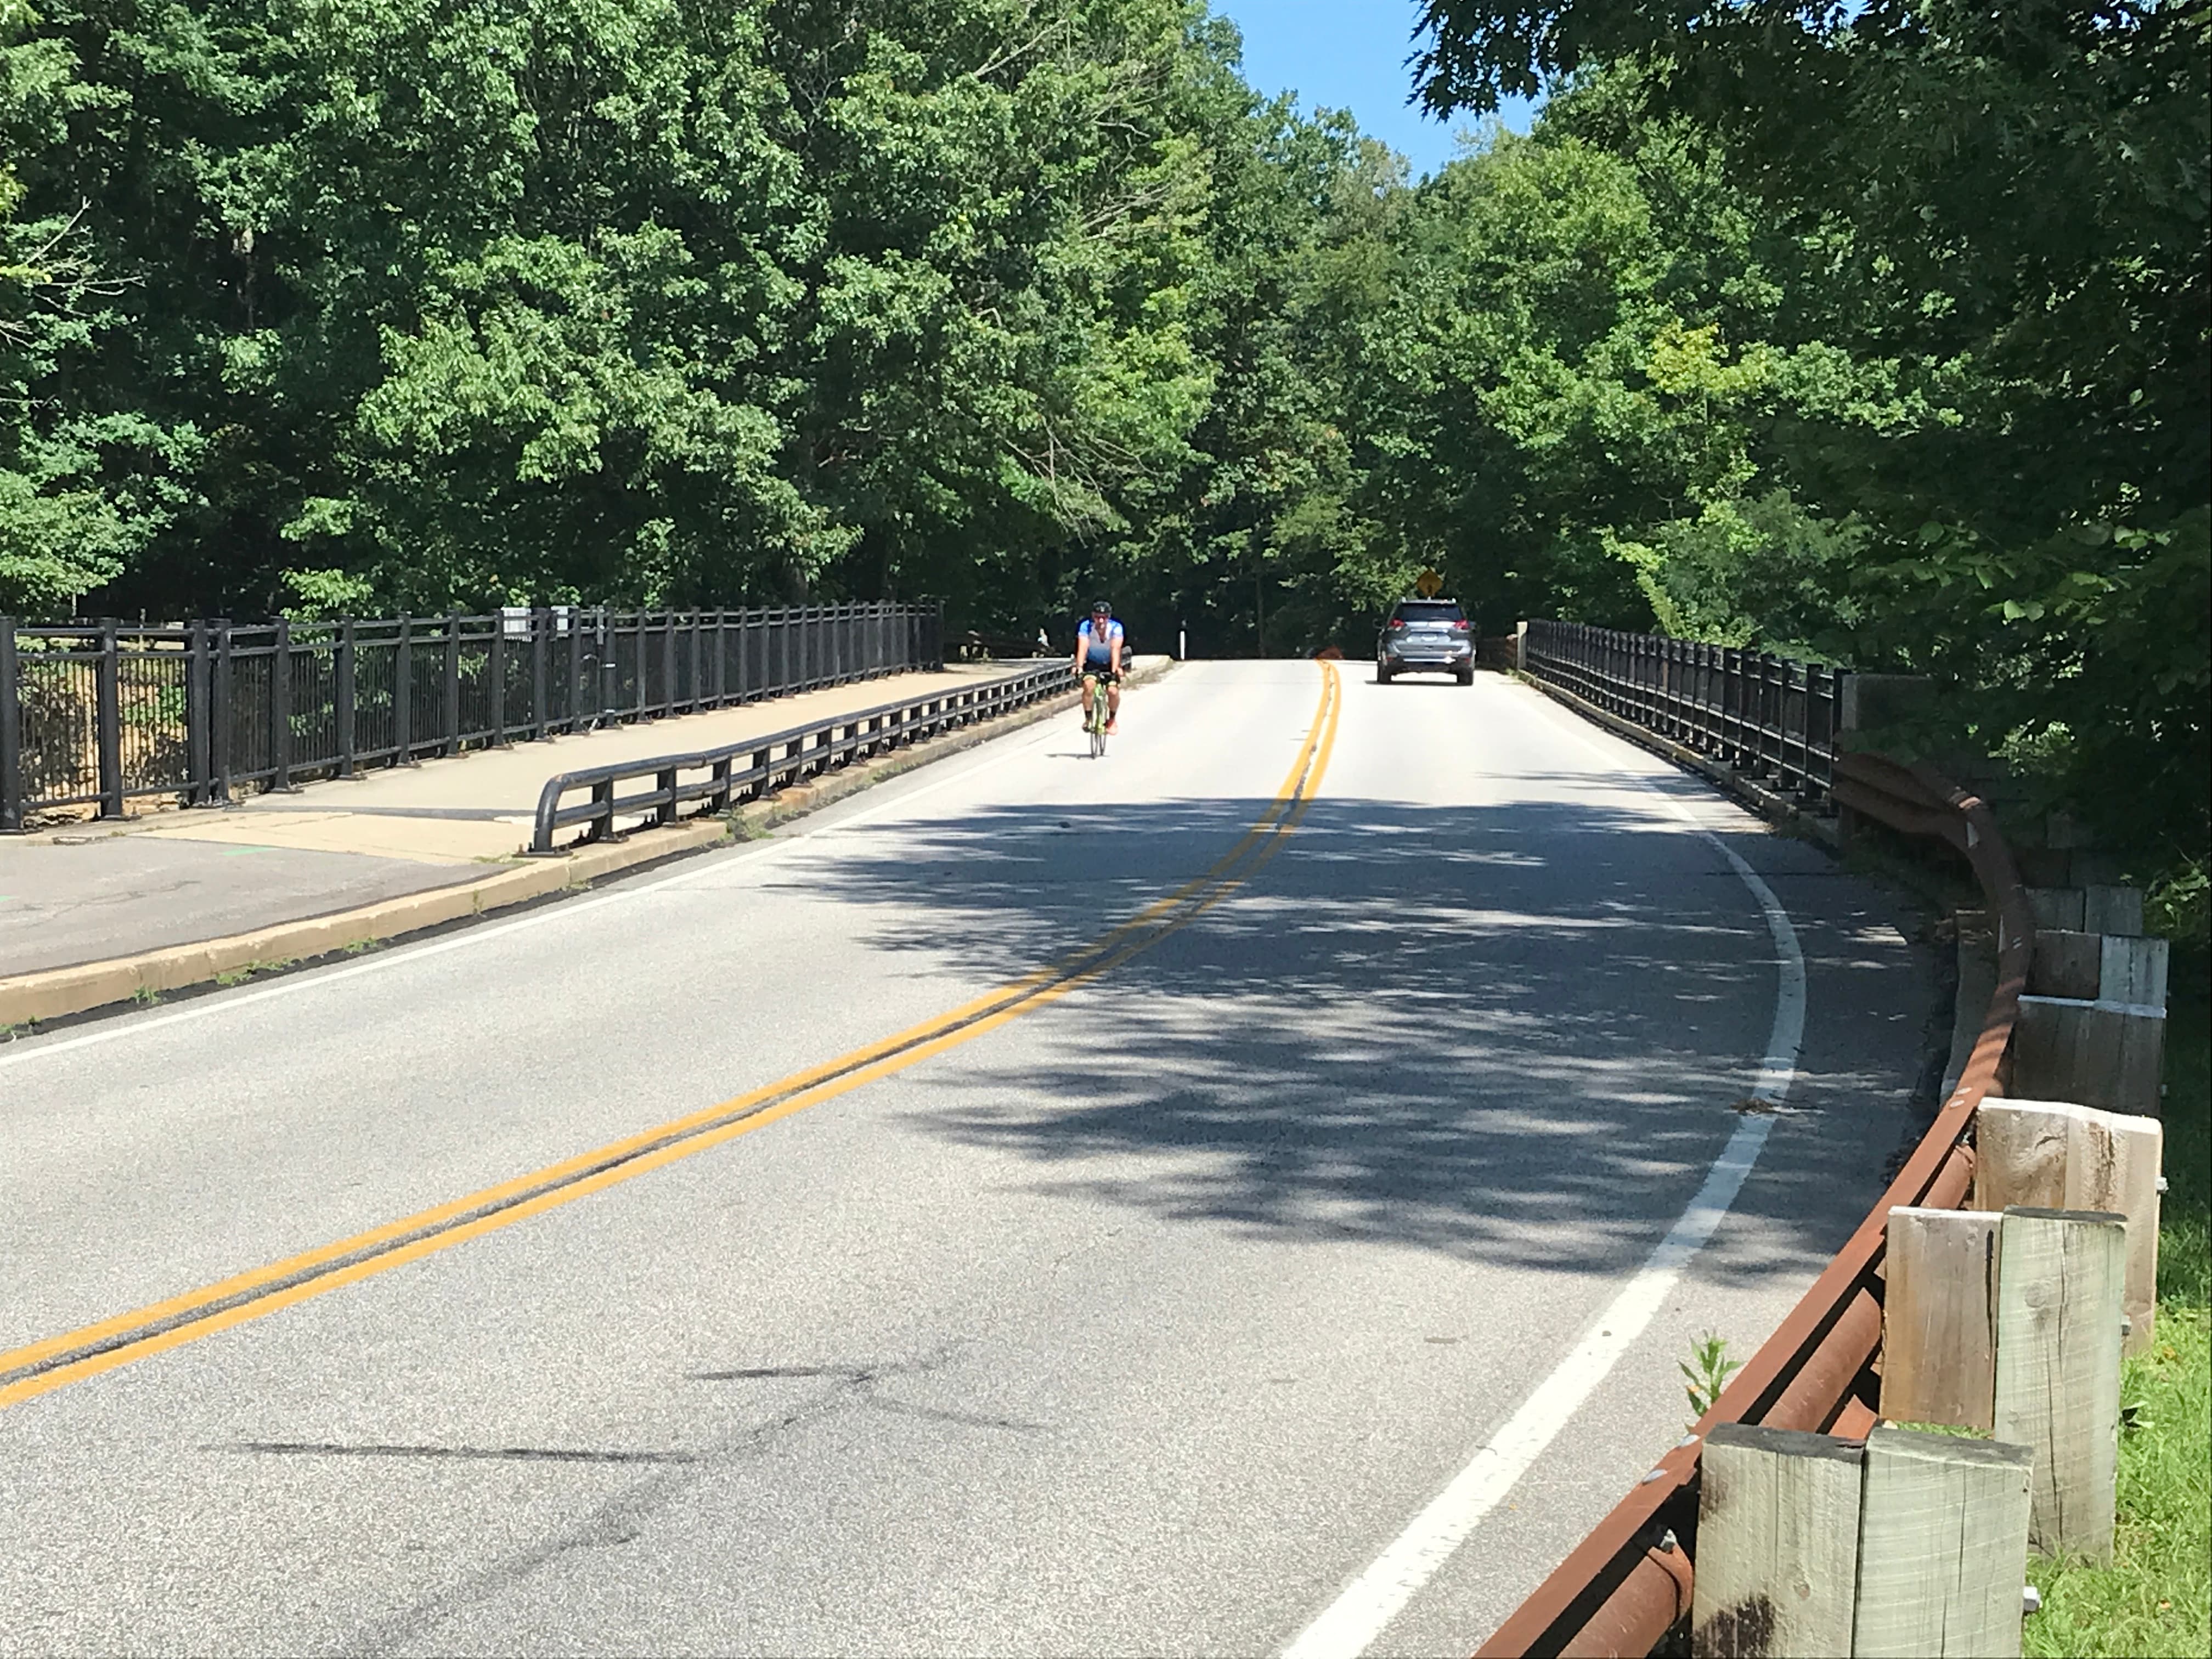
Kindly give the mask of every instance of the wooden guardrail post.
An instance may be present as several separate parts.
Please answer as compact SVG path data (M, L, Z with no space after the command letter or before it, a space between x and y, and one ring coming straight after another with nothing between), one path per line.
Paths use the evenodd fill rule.
M2048 928L2038 929L2028 990L2039 997L2161 1007L2166 1003L2170 945L2164 939Z
M2100 991L2102 935L2081 931L2053 927L2038 927L2028 988L2036 994L2079 1000L2096 1000Z
M2122 936L2141 936L2143 932L2143 904L2142 890L2126 884L2089 884L2075 887L2055 888L2027 888L2026 891L2039 928Z
M2065 1102L1993 1098L1984 1102L1978 1115L1978 1152L1972 1204L1976 1210L1998 1213L2013 1206L2118 1213L2124 1218L2125 1246L2123 1307L2129 1325L2123 1352L2142 1352L2152 1341L2155 1313L2163 1127L2158 1119L2112 1113Z
M2166 939L2109 934L2100 935L2096 997L2100 1000L2131 1005L2166 1006L2171 944Z
M1697 1561L1691 1622L1691 1648L1697 1659L1768 1659L1771 1656L1841 1655L1850 1652L1856 1591L1862 1451L1858 1444L1825 1435L1723 1423L1711 1429L1701 1455Z
M1954 1656L1960 1659L2013 1659L2021 1653L2026 1559L2028 1547L2032 1453L2024 1446L1876 1427L1867 1439L1858 1543L1858 1578L1851 1654L1867 1659Z
M1939 1424L1987 1431L1994 1425L1999 1217L1988 1213L1897 1206L1889 1212L1886 1243L1881 1415L1894 1422Z
M2038 930L2084 932L2084 896L2080 889L2029 887L2026 890Z
M2030 1447L2034 1457L2031 1541L2040 1553L2109 1559L2114 1528L2125 1245L2124 1218L2118 1214L2014 1206L2004 1211L2001 1231L1994 1429L1999 1437Z
M2142 895L2131 886L2094 885L2027 890L2037 926L2027 996L2022 999L2012 1080L2021 1093L2153 1116L2160 1108L2168 945L2165 940L2142 937Z
M2033 995L2021 996L2014 1057L2014 1087L2041 1097L2075 1100L2100 1109L2153 1116L2160 1110L2165 1008L2158 1006Z
M2130 886L2108 884L2086 884L2082 889L2084 905L2084 930L2108 935L2140 936L2143 931L2143 905L2141 890Z

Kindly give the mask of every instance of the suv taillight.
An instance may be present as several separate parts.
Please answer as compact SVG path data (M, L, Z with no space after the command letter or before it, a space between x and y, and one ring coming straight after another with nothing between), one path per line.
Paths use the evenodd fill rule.
M1471 624L1468 620L1462 619L1453 623L1452 627L1454 631L1466 632L1470 630Z
M1408 625L1404 619L1393 617L1388 624L1389 630L1392 631L1401 630Z

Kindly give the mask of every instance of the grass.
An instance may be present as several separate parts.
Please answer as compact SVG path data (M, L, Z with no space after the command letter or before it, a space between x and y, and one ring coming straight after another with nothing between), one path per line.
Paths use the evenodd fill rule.
M2026 1621L2024 1652L2030 1656L2160 1656L2212 1654L2212 1002L2196 989L2173 996L2167 1026L2165 1170L2170 1185L2162 1210L2156 1340L2149 1352L2125 1362L2123 1382L2124 1413L2133 1419L2121 1436L2116 1557L2109 1568L2035 1559L2028 1575L2044 1595L2043 1612Z
M1741 1368L1743 1362L1729 1358L1727 1340L1707 1331L1692 1344L1688 1359L1677 1363L1692 1414L1685 1430L1694 1431L1697 1419L1713 1406L1732 1375Z
M219 987L228 988L245 982L260 974L278 971L294 965L295 958L256 960L216 975L214 983Z

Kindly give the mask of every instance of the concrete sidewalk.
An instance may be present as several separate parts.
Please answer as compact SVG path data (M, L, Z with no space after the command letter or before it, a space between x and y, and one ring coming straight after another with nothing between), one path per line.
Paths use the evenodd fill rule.
M319 782L295 793L253 795L227 809L166 813L145 819L137 832L168 840L362 854L440 865L462 865L514 856L527 848L539 792L548 778L561 772L738 743L899 701L963 688L1013 672L1013 664L984 663L871 679L758 702L468 753L461 757L370 771L354 780Z
M492 870L468 860L427 861L348 853L137 835L113 835L75 844L40 845L0 840L0 979L173 946L362 906L484 877Z
M0 1029L368 944L567 889L725 838L724 822L704 818L545 859L522 860L538 794L548 777L590 766L736 744L891 702L959 689L1016 672L1013 664L988 663L888 677L749 705L488 750L246 799L228 808L173 811L0 841ZM867 761L745 809L755 820L787 816L1024 722L1018 714ZM1139 678L1160 672L1166 659L1139 659Z

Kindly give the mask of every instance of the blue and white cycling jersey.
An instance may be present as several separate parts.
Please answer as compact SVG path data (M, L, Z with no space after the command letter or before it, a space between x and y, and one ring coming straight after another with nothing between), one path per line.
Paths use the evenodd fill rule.
M1113 645L1125 639L1123 625L1119 620L1109 619L1102 633L1094 631L1092 618L1085 618L1079 628L1079 642L1084 649L1086 663L1101 666L1111 665Z

